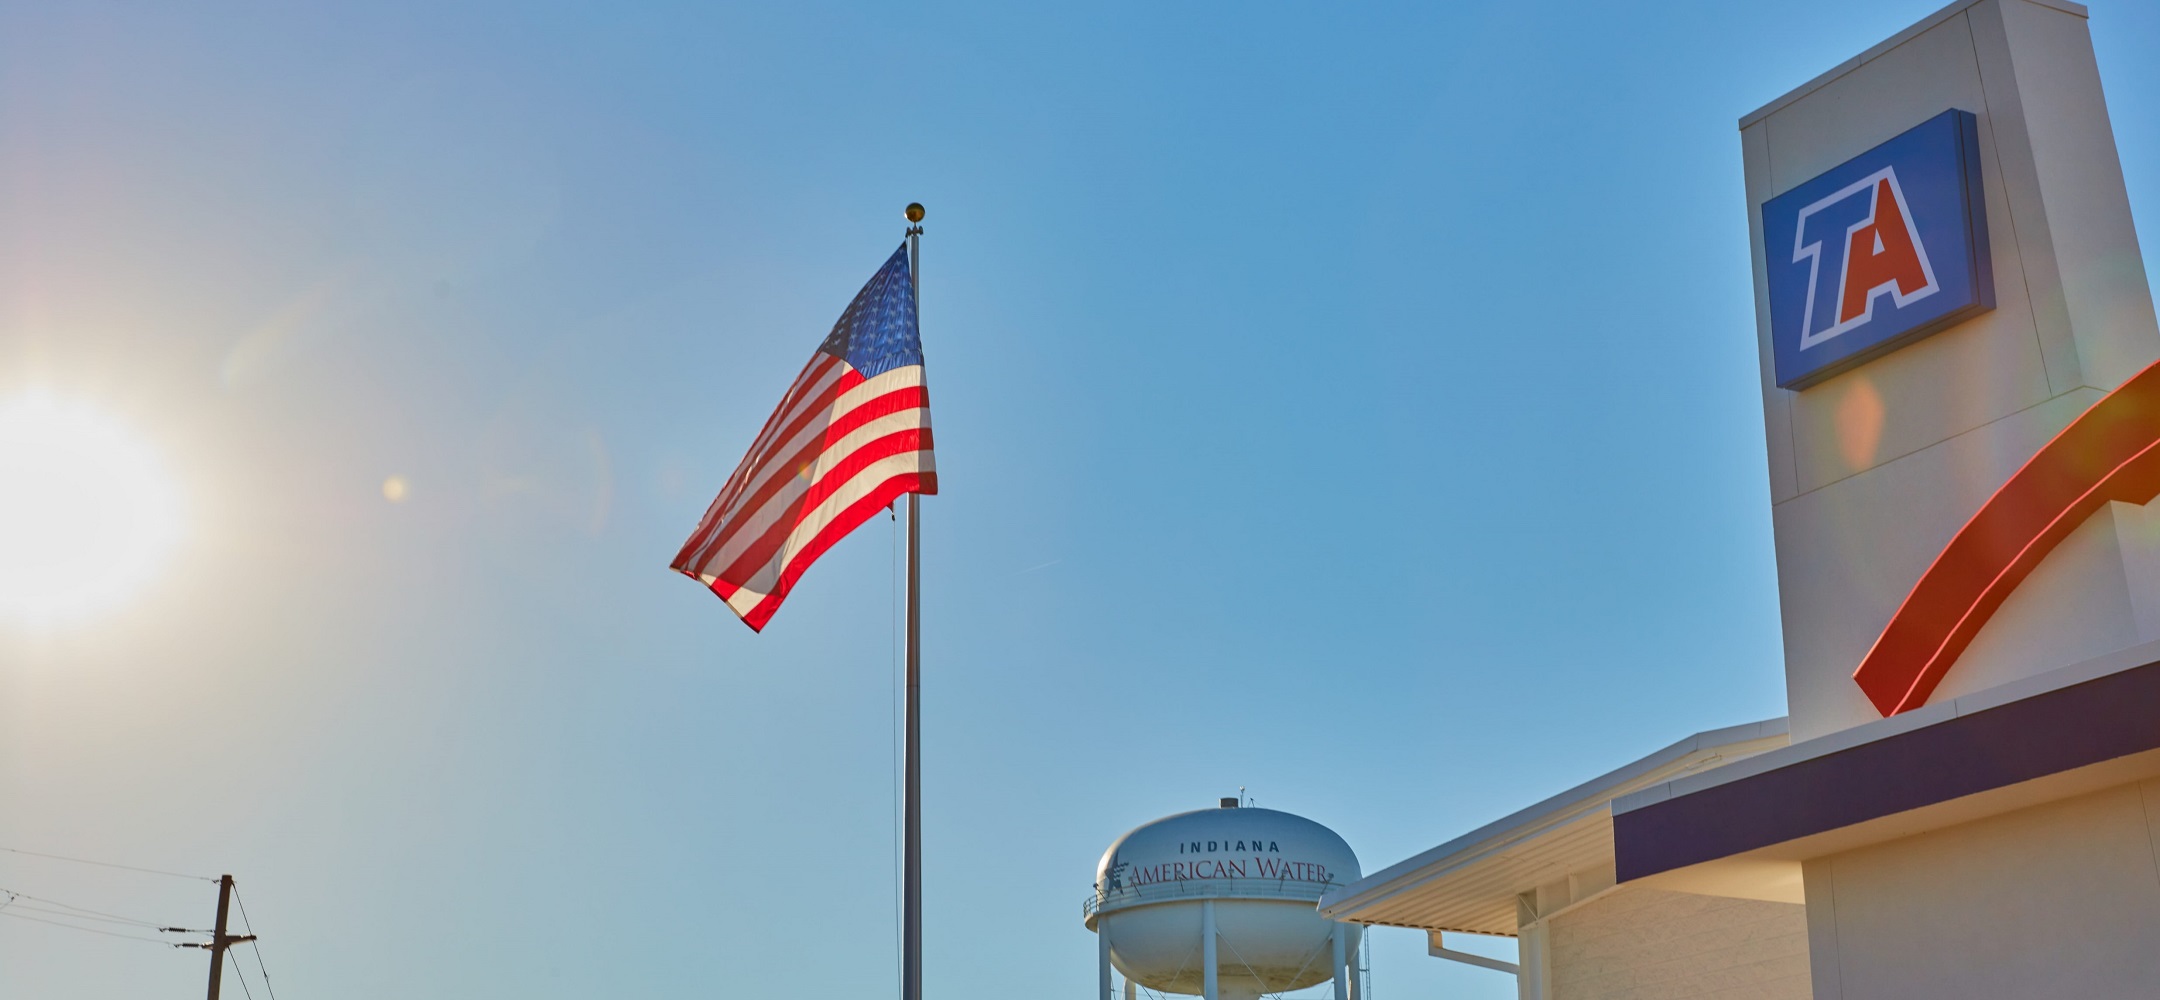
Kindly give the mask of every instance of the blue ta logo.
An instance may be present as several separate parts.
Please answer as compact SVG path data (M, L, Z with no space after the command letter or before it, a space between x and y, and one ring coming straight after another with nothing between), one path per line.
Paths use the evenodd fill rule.
M1765 203L1762 207L1776 377L1779 386L1801 389L1993 306L1974 115L1953 109Z
M1793 261L1809 265L1809 288L1801 330L1800 347L1808 348L1867 323L1873 316L1876 299L1887 294L1899 308L1941 291L1928 262L1925 247L1907 221L1910 213L1893 167L1886 167L1800 210Z

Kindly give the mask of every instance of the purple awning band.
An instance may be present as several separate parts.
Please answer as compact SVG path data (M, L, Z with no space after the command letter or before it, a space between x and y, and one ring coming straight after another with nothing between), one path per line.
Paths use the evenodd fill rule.
M2160 748L2160 662L2154 662L1667 799L1613 817L1617 880L1624 882L1709 861L2137 753Z

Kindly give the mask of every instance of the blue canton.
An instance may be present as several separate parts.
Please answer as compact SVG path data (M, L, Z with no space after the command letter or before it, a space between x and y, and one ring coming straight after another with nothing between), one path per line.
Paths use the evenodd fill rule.
M907 247L904 242L855 297L818 350L844 360L866 379L894 369L923 363Z

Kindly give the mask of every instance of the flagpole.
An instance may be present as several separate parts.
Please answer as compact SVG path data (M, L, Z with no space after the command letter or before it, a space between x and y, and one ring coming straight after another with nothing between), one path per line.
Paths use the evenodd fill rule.
M907 535L905 688L903 932L903 956L901 1000L922 1000L922 875L920 769L920 619L919 492L907 493ZM919 337L919 241L924 208L912 202L906 210L911 282L916 305L916 325Z

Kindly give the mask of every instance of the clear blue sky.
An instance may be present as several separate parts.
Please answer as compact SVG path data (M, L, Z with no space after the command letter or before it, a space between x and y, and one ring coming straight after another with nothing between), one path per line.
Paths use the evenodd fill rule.
M110 615L67 629L0 626L0 845L238 878L282 999L893 994L893 530L875 521L823 559L763 636L665 565L795 371L902 232L901 205L925 202L923 317L944 494L925 502L928 984L933 998L1085 995L1095 947L1078 916L1099 851L1129 826L1237 791L1334 826L1374 869L1697 730L1784 714L1737 117L1932 11L1935 0L1738 4L1035 5L179 4L106 1L0 6L0 394L43 384L124 418L164 454L188 497L187 537L155 586ZM45 999L194 995L201 953L0 921L0 995ZM2097 0L2092 26L2135 208L2160 217L2160 8ZM0 855L0 886L193 927L209 917L209 885ZM1376 932L1375 1000L1512 997L1505 977L1425 959L1416 934Z

